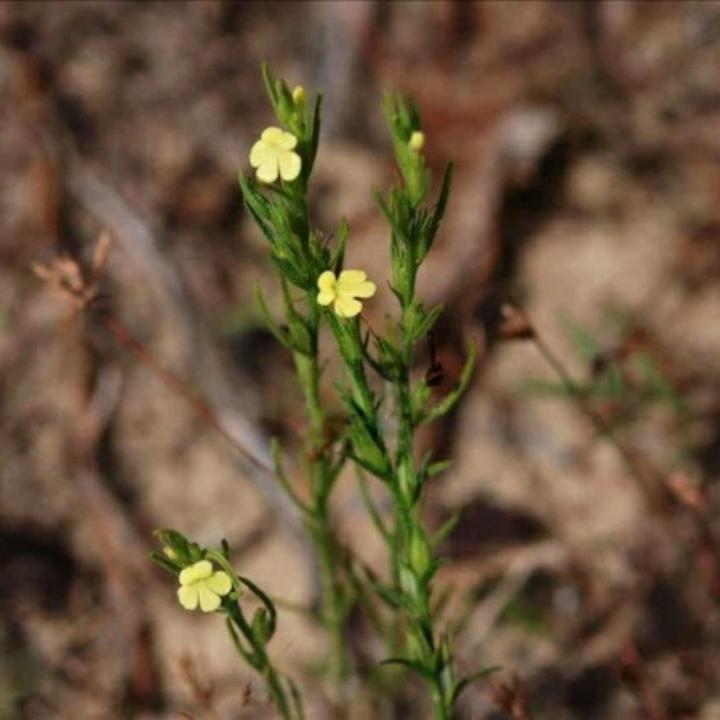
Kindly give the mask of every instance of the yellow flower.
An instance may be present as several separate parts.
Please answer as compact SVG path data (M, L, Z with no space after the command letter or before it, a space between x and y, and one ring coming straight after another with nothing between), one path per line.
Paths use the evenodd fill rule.
M297 144L297 138L292 134L275 127L269 127L264 130L260 138L253 146L250 153L250 163L256 170L257 178L261 181L267 183L275 182L279 176L285 181L291 181L297 178L301 169L301 158L294 150Z
M223 571L214 571L211 562L207 560L201 560L183 569L179 575L180 586L177 593L180 604L187 610L195 610L199 605L201 610L206 613L212 612L218 609L221 603L221 597L229 593L233 587L229 575Z
M418 152L424 148L425 142L425 136L423 132L419 131L414 131L411 135L408 144L411 149Z
M320 305L327 306L333 303L333 309L338 316L345 318L350 318L359 314L362 310L362 304L355 298L369 298L373 296L376 290L375 284L368 280L365 272L358 270L343 270L337 278L334 272L327 270L319 276L317 283L319 290L317 301Z

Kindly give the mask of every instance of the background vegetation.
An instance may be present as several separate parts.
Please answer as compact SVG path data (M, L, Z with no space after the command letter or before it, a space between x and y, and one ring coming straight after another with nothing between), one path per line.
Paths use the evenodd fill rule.
M289 358L266 329L252 297L253 282L261 280L272 310L283 303L263 242L243 209L236 175L269 115L258 68L263 59L291 82L325 89L325 121L311 210L320 225L333 229L345 215L352 229L347 265L367 269L380 288L365 314L380 327L394 300L386 284L387 231L370 189L388 187L394 173L379 101L385 88L411 93L423 112L427 159L437 174L449 158L455 162L455 186L442 231L418 281L421 298L447 307L435 333L435 353L444 373L440 393L455 385L471 338L481 349L470 389L453 414L426 431L422 447L439 447L455 466L431 485L427 521L436 528L460 509L462 519L446 541L439 582L453 587L447 611L464 619L457 646L460 667L501 666L501 671L466 691L460 713L476 718L720 718L717 650L720 627L716 507L720 490L720 4L628 2L8 3L0 4L0 522L0 718L258 718L271 715L254 680L238 663L220 622L181 611L168 580L147 561L153 526L173 526L207 545L227 536L237 567L287 604L305 609L316 595L310 558L298 519L278 491L164 381L93 317L74 316L30 274L31 264L66 252L89 262L97 232L107 227L116 239L102 290L104 301L158 361L209 402L229 433L262 457L272 434L291 450L302 432L302 404ZM272 656L303 683L311 718L332 717L333 708L313 670L327 650L308 613L283 607ZM340 480L333 509L342 540L372 566L383 568L383 556L352 475ZM536 340L508 342L507 301L523 309L538 332ZM371 653L359 631L347 638L358 658ZM353 718L373 717L362 697L352 705ZM429 348L418 357L418 374L432 366ZM421 708L408 707L398 717L423 717Z

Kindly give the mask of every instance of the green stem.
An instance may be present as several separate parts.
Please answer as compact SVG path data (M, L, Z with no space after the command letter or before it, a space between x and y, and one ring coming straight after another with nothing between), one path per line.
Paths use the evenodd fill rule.
M251 647L253 655L253 665L263 678L267 689L278 711L284 720L294 720L289 705L279 674L270 661L264 646L256 637L252 629L246 620L236 601L225 605L229 617L238 628ZM233 639L238 640L233 633Z
M329 674L336 689L338 700L342 699L349 665L344 634L346 611L342 585L338 576L339 552L331 524L328 501L336 473L329 458L326 415L320 399L320 367L316 349L319 320L319 315L314 296L308 292L309 311L307 321L312 337L315 352L311 357L298 353L293 353L298 377L305 398L309 422L306 444L307 465L311 486L311 501L306 519L306 526L315 546L319 562L321 589L321 617L330 637L331 650L329 665Z
M430 605L433 556L430 543L422 523L417 502L419 495L417 484L423 480L418 477L414 458L414 429L412 413L409 369L412 349L410 342L403 333L401 350L402 366L394 383L396 409L398 417L398 438L394 458L384 444L382 450L391 473L389 487L392 495L395 517L395 528L386 539L392 559L392 571L396 590L405 596L405 617L411 642L408 648L410 659L420 662L434 673L427 680L436 719L449 720L452 713L452 688L447 688L440 651L437 645ZM362 363L352 363L345 357L354 399L377 427L381 425L374 394L369 385ZM342 326L332 317L329 322L341 351L347 346L349 326ZM355 348L362 347L359 327L354 325Z
M396 550L396 561L399 565L411 568L416 580L405 589L410 598L414 612L408 616L411 628L425 652L423 662L435 671L430 685L435 720L448 720L452 713L452 687L445 687L447 680L443 668L442 655L437 643L430 606L432 571L428 569L435 563L432 546L422 522L419 502L421 494L418 484L425 480L417 474L414 455L414 430L409 369L412 361L412 340L406 332L406 314L411 302L403 303L401 321L401 353L403 365L395 387L395 397L399 427L395 465L406 475L403 483L412 490L412 496L408 497L402 485L398 487L395 496L396 513L401 517L404 528L404 540ZM415 276L413 272L409 285L414 296Z

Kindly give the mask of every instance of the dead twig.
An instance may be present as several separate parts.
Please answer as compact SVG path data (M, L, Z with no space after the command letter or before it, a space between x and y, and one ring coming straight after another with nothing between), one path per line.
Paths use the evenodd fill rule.
M565 389L572 398L578 408L590 422L600 436L606 438L614 447L649 506L658 509L666 498L665 485L652 473L639 465L631 453L618 437L613 427L591 407L584 392L559 358L540 334L527 316L520 310L506 303L501 309L499 332L501 338L509 340L519 339L528 340L533 343L543 358L557 375Z

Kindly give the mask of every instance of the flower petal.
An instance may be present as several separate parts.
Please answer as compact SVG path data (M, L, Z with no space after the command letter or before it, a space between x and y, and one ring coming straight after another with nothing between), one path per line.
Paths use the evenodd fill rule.
M328 270L322 273L318 278L317 285L320 291L317 296L317 303L324 306L330 305L336 298L336 276L332 271Z
M195 610L198 605L198 585L179 586L177 593L178 600L182 607L190 611Z
M340 274L338 282L344 286L348 285L352 285L364 282L367 278L367 274L363 271L359 270L343 270Z
M360 298L370 298L375 294L376 290L376 286L373 282L369 281L364 282L356 285L355 284L349 292L355 297Z
M301 158L297 153L290 151L280 153L279 158L279 168L281 178L286 181L291 181L295 179L299 176L301 168Z
M267 128L262 132L261 136L261 140L268 145L272 145L279 146L282 141L282 138L284 134L282 130L279 128L271 126Z
M259 167L266 162L270 157L274 156L274 152L262 140L258 140L251 148L249 159L251 166L255 168Z
M362 304L357 300L347 295L339 295L335 301L334 308L337 315L344 318L350 318L359 314L362 310Z
M203 579L210 577L213 571L212 564L207 560L201 560L185 568L179 573L179 581L181 585L189 585Z
M278 164L277 157L274 153L272 156L267 157L266 161L256 169L256 175L259 180L265 183L271 183L276 181L278 177Z
M223 571L218 571L205 581L204 585L221 597L229 593L232 588L232 582L228 574Z
M213 612L219 608L221 603L220 597L206 585L207 581L206 582L197 586L197 593L199 598L200 608L205 613Z
M281 137L278 143L279 147L284 150L292 150L296 147L297 143L297 139L295 135L289 132L283 132Z
M376 288L375 284L367 279L367 275L364 271L356 270L345 270L340 275L338 282L338 292L356 297L365 298L371 297L375 294Z
M334 292L336 283L336 277L334 273L330 270L326 270L318 277L317 284L318 288L322 291L327 291Z

